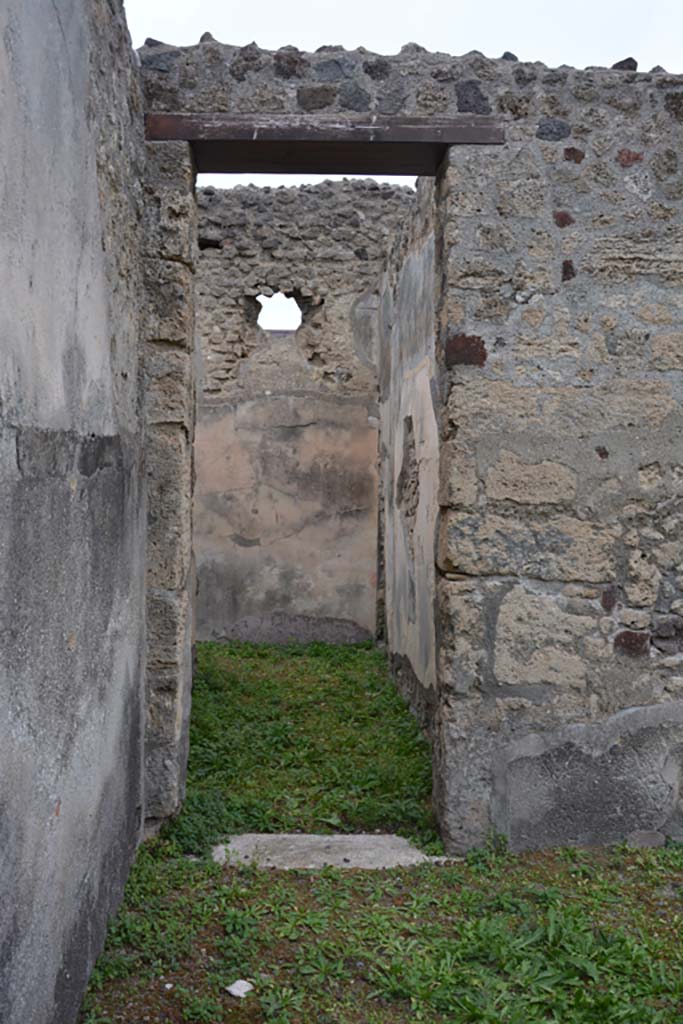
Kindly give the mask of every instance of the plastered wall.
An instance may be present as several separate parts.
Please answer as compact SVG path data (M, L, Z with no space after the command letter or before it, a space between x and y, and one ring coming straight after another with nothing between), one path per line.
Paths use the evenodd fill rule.
M141 99L121 3L77 0L8 2L0 8L1 177L0 230L0 480L0 634L0 1019L5 1024L72 1024L87 978L103 942L107 919L118 903L140 833L142 810L145 533L142 422L138 381L141 292L140 241L143 153Z
M432 180L420 181L414 210L396 236L382 282L379 311L380 447L383 503L382 530L384 554L386 641L399 685L428 731L437 701L437 648L435 606L436 570L434 558L438 510L439 464L439 390L436 349L441 276L439 272L440 254L436 227L437 191Z
M357 181L278 189L201 190L198 195L200 255L197 280L197 335L201 357L199 418L196 441L195 547L198 564L197 629L201 639L237 638L279 642L293 639L347 642L373 637L377 626L378 500L377 313L379 276L393 231L415 198L411 190ZM304 320L297 332L270 332L258 327L258 294L277 292L297 296Z

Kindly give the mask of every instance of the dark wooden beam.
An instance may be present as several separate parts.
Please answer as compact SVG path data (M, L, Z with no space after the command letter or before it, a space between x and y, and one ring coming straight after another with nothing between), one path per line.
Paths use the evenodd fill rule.
M259 141L251 142L191 141L196 167L199 173L213 172L222 173L254 172L277 174L361 174L434 175L446 151L446 146L433 144L326 142L285 142Z
M465 114L454 118L432 117L427 118L366 116L353 117L258 114L243 116L224 114L171 114L159 113L146 116L146 136L148 141L186 141L191 143L198 172L347 173L433 175L450 145L499 145L504 143L503 128L491 118Z

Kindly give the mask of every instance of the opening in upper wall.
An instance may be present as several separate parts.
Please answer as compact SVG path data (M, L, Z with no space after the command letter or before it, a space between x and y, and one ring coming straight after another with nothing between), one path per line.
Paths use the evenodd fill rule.
M256 300L261 306L257 321L259 327L266 331L285 332L296 331L301 325L303 317L301 308L294 297L289 297L280 292L268 294L264 293L257 296Z

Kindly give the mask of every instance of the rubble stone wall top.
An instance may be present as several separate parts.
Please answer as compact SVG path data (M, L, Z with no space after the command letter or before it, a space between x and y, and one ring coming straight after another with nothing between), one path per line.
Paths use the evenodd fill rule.
M321 117L331 114L363 114L420 116L469 114L490 115L507 123L510 139L532 136L544 141L583 140L603 130L608 122L624 118L668 126L670 130L683 122L683 77L658 69L643 73L632 70L597 68L549 68L541 63L524 63L511 59L491 59L476 51L460 56L429 52L415 44L407 44L398 55L378 55L361 48L351 51L328 45L310 54L288 46L272 52L252 44L240 47L219 43L208 36L197 46L175 47L150 39L140 52L147 109L166 112L303 113Z
M374 395L377 387L375 342L376 294L385 256L398 225L414 202L414 190L366 180L350 180L310 186L269 189L252 187L223 190L208 188L198 191L200 257L198 279L198 328L203 362L201 393L203 403L234 399L252 389L321 389L329 393ZM295 296L303 312L302 326L278 356L256 322L261 308L255 296L277 292Z

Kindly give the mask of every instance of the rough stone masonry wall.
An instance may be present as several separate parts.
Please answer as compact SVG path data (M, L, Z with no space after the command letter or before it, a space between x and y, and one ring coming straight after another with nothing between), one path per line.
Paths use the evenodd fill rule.
M140 834L142 806L142 748L144 649L144 486L138 378L141 279L139 257L143 149L141 100L121 4L108 0L8 1L0 9L1 174L3 194L0 210L0 410L0 588L0 1019L6 1024L72 1024L86 980L102 944L108 916L115 910Z
M660 75L499 65L480 86L492 108L512 112L504 150L452 150L445 174L444 298L440 347L447 380L443 421L439 607L441 700L435 777L447 845L458 850L482 841L490 829L508 836L514 848L572 843L610 843L639 832L638 842L682 838L683 702L683 215L683 79Z
M444 289L435 348L440 388L441 514L437 592L437 712L434 717L435 789L447 846L454 851L482 842L491 830L507 834L515 848L562 842L607 842L644 830L652 841L683 834L680 800L683 740L681 574L681 385L683 252L681 248L683 79L661 71L551 68L471 54L460 57L428 53L411 44L393 58L328 46L313 54L223 46L206 35L197 47L179 49L152 42L141 53L148 106L156 110L400 114L493 114L506 124L507 144L502 148L453 149L444 172L438 230L442 236Z
M195 576L192 546L193 449L195 417L194 282L197 241L197 221L194 194L195 173L188 144L180 143L148 143L146 148L144 265L145 275L144 372L146 436L147 516L147 714L145 736L145 814L148 830L178 811L184 797L188 749L194 627Z
M377 508L378 490L376 334L379 277L392 234L415 200L413 190L365 181L349 181L297 188L206 190L198 192L200 257L197 280L197 331L202 357L199 417L196 446L195 545L198 563L198 637L203 639L302 640L354 641L374 635L377 615ZM304 321L296 332L266 332L256 324L261 308L255 296L277 292L296 296Z

